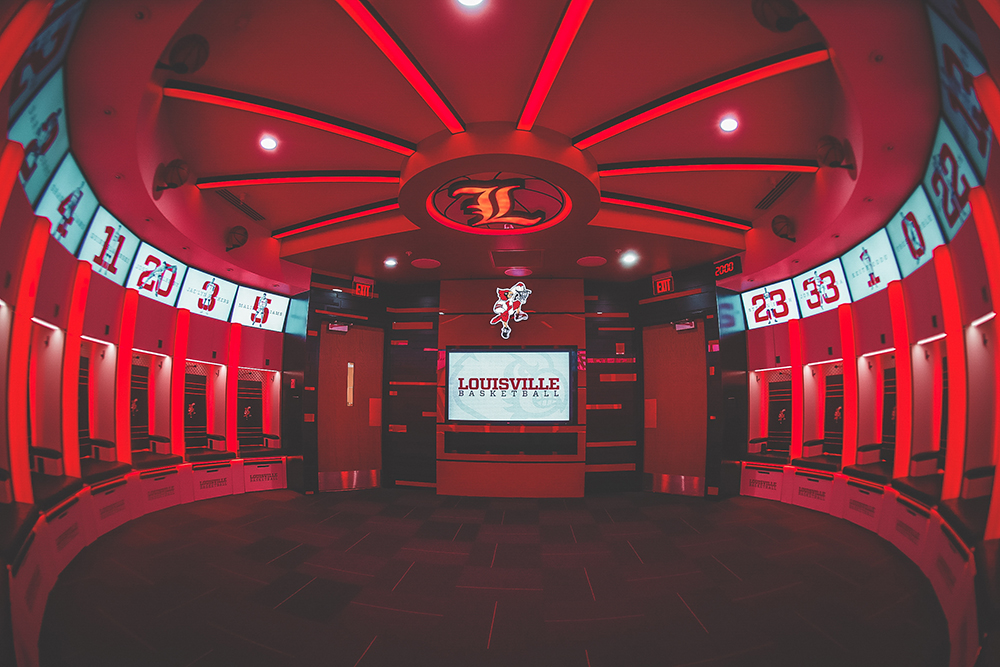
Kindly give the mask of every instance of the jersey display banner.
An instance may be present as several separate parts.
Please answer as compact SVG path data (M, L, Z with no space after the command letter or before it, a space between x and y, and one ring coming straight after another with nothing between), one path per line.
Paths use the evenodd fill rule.
M98 202L71 154L67 154L35 209L37 215L48 218L51 223L50 233L72 254L76 254L90 222L98 207Z
M245 326L279 332L283 329L290 298L245 286L239 286L230 321Z
M932 206L923 188L919 185L904 205L890 221L886 227L902 277L906 277L932 258L934 248L944 244L944 239Z
M985 177L993 132L974 90L974 78L987 71L977 56L935 10L928 9L935 46L941 92L941 109L980 177Z
M827 311L836 309L840 304L852 302L843 269L838 257L824 264L797 276L793 280L801 317L807 317Z
M59 69L27 106L23 113L11 127L8 134L9 139L21 143L24 147L24 156L19 173L19 179L31 204L35 204L46 184L69 149L69 145L63 87L63 70Z
M93 271L111 280L119 285L124 285L141 239L130 231L104 208L99 207L85 237L79 253L79 259L85 260L91 263Z
M853 300L856 301L887 288L889 281L901 279L888 235L884 227L842 256L841 260Z
M9 119L16 118L42 84L64 61L69 44L78 24L84 8L85 0L56 0L44 24L16 65L10 77L10 90Z
M952 240L971 213L969 198L971 188L980 184L978 177L947 123L942 119L939 124L932 153L927 166L923 183L948 241Z
M741 294L748 329L754 329L764 327L799 318L799 312L792 280L789 279L753 290Z
M185 308L191 312L222 321L228 321L237 290L238 285L193 268L188 268L177 304L177 308Z
M177 260L144 241L140 247L125 287L137 289L141 295L171 306L174 306L180 291L187 267Z
M569 422L571 417L570 351L448 351L448 421L529 422Z

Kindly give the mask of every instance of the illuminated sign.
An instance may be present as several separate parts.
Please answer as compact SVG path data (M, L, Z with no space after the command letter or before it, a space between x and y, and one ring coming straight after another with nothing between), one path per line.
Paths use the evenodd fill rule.
M447 419L451 421L528 422L569 422L572 416L571 399L573 391L571 384L571 350L538 351L507 350L477 351L448 350L447 356L448 396Z
M941 119L931 156L927 166L924 178L924 186L940 222L947 240L952 240L971 213L969 195L971 188L979 185L979 181L965 154L946 122Z
M244 286L239 286L230 321L245 326L279 332L282 331L287 313L289 298Z
M715 263L715 279L719 280L729 276L742 273L742 259L739 255Z
M522 307L526 302L532 291L527 289L523 282L519 281L509 288L497 288L497 300L493 307L494 317L490 320L490 325L502 324L501 335L503 339L509 339L511 332L510 321L518 322L528 320L528 315L522 311Z
M187 309L191 312L222 321L228 321L235 298L238 286L234 283L223 280L213 275L192 268L188 268L178 299L177 307Z
M35 92L50 75L63 61L85 5L85 0L56 0L50 10L45 22L14 68L9 80L10 93L9 119L15 119Z
M8 134L8 138L24 145L24 156L19 172L20 181L30 202L34 204L51 176L69 149L69 145L63 89L63 71L59 69L26 107L24 112L12 126Z
M974 79L985 72L985 68L967 45L943 19L934 10L928 10L935 46L941 92L942 111L967 153L979 175L985 176L993 132L974 90Z
M652 276L653 290L653 294L656 295L673 292L675 288L674 277L673 279L672 271L668 271Z
M793 280L800 311L802 317L806 317L837 308L840 304L852 302L850 296L845 275L839 257L828 262L796 277Z
M900 279L900 275L886 230L883 228L842 256L841 260L853 300L857 301L886 288L890 281Z
M754 329L768 326L799 318L799 313L795 298L793 283L790 279L752 290L741 294L748 328Z
M354 276L353 283L355 294L358 296L369 298L374 298L374 279L358 276Z
M147 297L168 305L173 306L177 300L187 267L172 257L164 253L144 241L140 246L126 286L137 289L140 295Z
M886 227L902 277L906 277L932 258L933 249L945 243L931 204L923 188L919 185L904 205L890 221Z
M125 284L133 260L141 240L129 230L103 207L99 207L91 223L80 250L78 257L91 263L93 271L111 280L120 286Z
M51 223L50 234L75 256L90 222L98 207L98 201L86 181L72 155L67 154L35 209L35 214L48 218Z
M453 229L475 234L502 235L530 233L554 226L566 218L571 210L571 201L566 192L545 180L531 176L503 172L502 173L476 174L453 179L428 195L426 210L434 220Z
M983 52L975 29L974 22L966 6L966 0L927 0L928 5L937 10L945 19L951 28L955 29L964 39L978 51ZM935 17L931 17L931 21L935 21Z

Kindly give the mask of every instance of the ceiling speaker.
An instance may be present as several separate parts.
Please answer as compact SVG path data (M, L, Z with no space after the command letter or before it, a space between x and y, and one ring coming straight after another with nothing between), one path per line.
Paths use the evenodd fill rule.
M166 69L178 74L190 74L199 70L207 61L209 54L209 43L203 36L196 34L188 34L177 41L173 46L169 54L167 63L157 62L156 69Z
M831 135L824 135L817 142L817 159L822 166L833 168L842 168L849 172L852 180L856 179L856 160L849 140L845 139L841 141Z
M777 215L772 220L771 227L774 234L780 238L786 239L795 242L795 223L789 217L782 215Z
M787 32L793 29L797 24L808 20L808 16L802 13L792 0L752 0L752 9L754 16L763 27L773 32Z
M158 200L164 190L180 188L188 179L189 175L189 168L187 163L180 159L176 159L166 164L161 163L157 168L154 175L153 186L153 191L154 199Z
M246 244L248 239L248 230L243 226L234 226L228 230L226 237L226 250L227 252L240 247Z

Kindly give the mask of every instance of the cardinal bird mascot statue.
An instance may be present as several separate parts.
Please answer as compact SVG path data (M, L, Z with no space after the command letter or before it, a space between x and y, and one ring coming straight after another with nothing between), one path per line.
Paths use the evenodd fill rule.
M528 315L522 311L522 307L526 302L532 291L527 289L523 282L519 281L510 288L497 288L497 300L493 307L494 316L490 322L491 325L502 323L501 337L508 340L511 332L510 321L519 322L528 319Z

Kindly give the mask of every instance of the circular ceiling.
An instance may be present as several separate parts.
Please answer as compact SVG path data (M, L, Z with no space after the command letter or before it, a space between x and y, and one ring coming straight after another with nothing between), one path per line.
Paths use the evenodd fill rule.
M578 277L622 281L701 264L745 251L745 276L763 279L829 258L883 223L916 182L932 137L937 108L932 57L922 7L887 2L797 3L738 1L491 0L471 9L454 0L402 3L385 0L296 0L293 4L256 0L154 0L135 13L120 3L90 2L68 62L68 93L74 151L103 203L143 237L203 270L225 265L244 283L280 283L287 293L308 288L308 269L395 281L498 276L514 266L540 277ZM825 135L848 140L857 155L858 174L818 166L817 143ZM157 165L181 159L191 175L183 186L152 197ZM774 236L770 221L781 214L796 222L796 243ZM606 256L620 248L637 248L636 263L578 261L581 257ZM411 262L386 267L387 257L435 257L440 267L419 270ZM227 253L225 235L236 225L249 230L249 243ZM760 7L792 7L783 24Z

